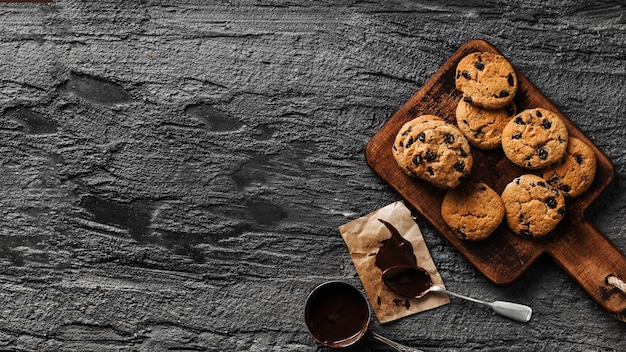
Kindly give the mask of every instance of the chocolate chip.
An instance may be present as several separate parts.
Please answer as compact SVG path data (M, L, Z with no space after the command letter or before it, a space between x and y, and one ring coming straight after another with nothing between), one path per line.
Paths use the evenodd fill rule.
M553 185L559 182L560 178L558 175L553 175L555 176L552 176L548 182Z
M518 216L518 221L519 223L523 223L524 221L524 215L520 213Z
M511 138L514 139L519 139L523 136L522 135L521 133L516 133L512 135Z
M454 143L455 139L454 135L448 133L444 135L444 141L449 144L450 144Z
M532 238L533 236L532 237L532 232L529 230L522 230L520 233L521 236L525 238Z
M465 167L465 163L463 161L459 161L455 163L455 170L459 172L464 172Z
M583 159L582 155L578 154L577 153L574 157L576 161L579 165L581 165L583 161Z
M468 121L464 119L464 120L461 121L466 125L469 125Z
M501 92L500 90L499 97L501 98L508 97L510 93L508 91L504 90L502 90Z
M421 142L425 142L425 139L426 137L424 132L422 132L417 135L417 139Z
M519 177L515 179L515 183L519 185L521 180L520 179Z
M562 185L558 187L558 189L566 193L569 193L571 191L571 187L568 185Z
M470 78L471 80L471 76L469 72L467 71L463 71L462 74L463 77L469 80Z
M488 189L484 186L482 186L478 188L480 189L478 190L482 191L486 191Z
M552 197L550 197L546 199L546 203L548 207L552 209L556 208L558 204L557 203L556 199Z
M405 147L408 148L412 145L414 141L412 137L410 137L407 141Z
M565 209L563 208L559 208L561 209L558 209L557 213L561 216L564 216L565 214Z
M460 148L459 153L460 156L462 157L466 157L467 155L466 151L462 148Z
M434 174L434 169L433 171L432 167L428 167L427 171L430 176L433 176Z
M421 155L416 155L412 160L412 162L416 165L422 165L424 163Z
M466 96L463 98L464 102L468 103L472 103L473 101L471 97L470 96Z
M437 153L433 151L429 150L428 150L425 155L426 160L430 162L436 160L437 156Z
M538 110L536 112L536 116L538 117L542 117L542 113Z
M517 116L514 121L516 122L514 123L521 125L525 125L525 121L524 123L522 116L521 118L521 114L520 116Z
M510 86L514 86L515 83L512 74L509 74L507 77L507 81Z
M457 237L462 238L460 239L464 239L466 238L466 234L461 229L457 229L456 232Z
M484 65L482 62L475 62L474 65L475 68L479 70L483 70L485 66Z
M404 145L403 141L400 141L399 144L400 147L404 147Z
M461 75L461 72L459 71L457 71L456 79L459 79Z
M538 151L538 155L539 159L543 160L547 159L548 155L548 151L544 148L540 148Z
M551 121L547 119L543 119L541 124L543 128L548 129L550 129L552 125Z
M515 114L515 109L513 105L511 103L504 108L508 116L511 116Z
M537 183L538 185L544 187L544 188L547 187L546 183L545 183L542 181L541 181Z
M398 150L396 145L394 143L393 148L393 150L396 151Z

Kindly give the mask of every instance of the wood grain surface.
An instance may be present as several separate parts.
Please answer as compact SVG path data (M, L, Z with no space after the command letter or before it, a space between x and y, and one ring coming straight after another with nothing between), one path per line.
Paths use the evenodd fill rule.
M400 199L401 195L369 167L365 159L365 146L393 116L436 72L459 47L475 37L491 42L614 163L615 179L584 212L585 231L599 231L621 252L626 252L626 103L626 9L622 0L576 2L568 0L368 1L241 0L107 1L56 0L50 3L0 3L0 351L326 351L308 335L301 318L304 301L312 288L327 280L341 280L362 288L337 227ZM532 306L535 315L527 325L506 320L477 305L454 299L448 305L382 326L373 316L371 330L425 351L624 351L626 324L613 318L549 256L540 256L509 286L494 285L416 210L414 215L447 288L486 300L507 300ZM389 351L385 345L366 339L354 351Z
M519 111L540 107L551 110L565 122L570 136L578 138L591 148L596 156L597 170L594 181L588 190L579 197L567 199L565 219L548 236L531 240L515 235L504 222L486 241L474 242L460 240L451 228L447 226L441 214L441 204L446 191L437 188L424 181L410 177L400 168L392 154L392 147L396 136L405 123L421 115L436 115L456 126L455 110L462 95L455 87L456 67L462 58L473 52L489 52L499 55L504 55L486 41L475 39L463 44L419 90L400 108L370 141L366 148L366 160L372 169L387 182L459 250L482 273L495 284L505 285L517 280L539 256L546 253L553 257L598 303L611 313L620 313L626 310L626 296L605 294L614 288L605 281L608 276L626 277L626 256L584 219L584 212L589 206L614 180L614 168L610 159L517 69L519 86L514 101ZM500 194L509 182L521 175L538 172L519 167L507 159L501 148L486 151L470 146L474 164L469 178L483 181Z

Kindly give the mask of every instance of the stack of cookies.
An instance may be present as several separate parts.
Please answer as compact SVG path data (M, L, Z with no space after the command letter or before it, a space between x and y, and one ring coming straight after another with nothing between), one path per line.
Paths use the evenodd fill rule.
M392 152L399 166L409 175L425 180L438 188L451 189L457 187L466 176L470 173L473 162L468 141L460 131L453 125L434 115L423 115L404 124L397 135L393 145Z
M515 71L511 64L502 56L486 52L482 53L476 52L464 57L457 66L455 80L455 86L463 95L457 106L456 113L456 119L458 127L467 137L474 146L481 149L495 149L500 147L504 129L518 111L513 101L517 91L518 81Z
M434 115L423 115L404 124L395 138L392 152L398 164L408 175L425 180L436 187L447 190L441 207L442 217L460 239L476 241L486 239L500 224L504 218L512 232L527 238L541 237L553 230L565 214L565 198L578 196L590 186L594 178L596 167L595 153L581 140L569 136L565 125L558 115L544 108L531 108L518 112L513 99L517 92L518 82L514 67L503 57L489 52L475 52L466 56L458 63L455 78L455 86L463 94L456 108L456 126ZM484 150L502 148L506 157L515 164L530 171L510 181L500 195L481 180L467 181L473 162L470 146Z

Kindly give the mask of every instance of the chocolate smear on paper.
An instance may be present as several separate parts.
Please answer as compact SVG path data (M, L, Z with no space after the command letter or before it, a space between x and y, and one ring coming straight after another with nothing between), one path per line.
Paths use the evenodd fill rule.
M380 241L381 244L376 255L375 265L383 272L390 267L401 265L406 265L417 266L417 262L412 245L408 240L404 239L397 229L390 223L381 219L377 219L386 226L391 234L391 237L384 240Z

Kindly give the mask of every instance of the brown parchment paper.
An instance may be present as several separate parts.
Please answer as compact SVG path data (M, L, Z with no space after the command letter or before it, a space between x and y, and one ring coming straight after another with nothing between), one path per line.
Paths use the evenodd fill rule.
M381 245L380 242L390 237L392 233L377 219L382 219L393 225L405 239L411 242L418 266L422 267L430 273L432 281L438 286L445 287L423 238L421 231L413 219L410 211L402 201L398 201L350 222L340 226L339 230L345 242L374 312L380 323L388 322L449 303L449 296L440 294L429 294L422 298L416 299L405 298L389 290L382 282L382 272L375 264L376 254Z

